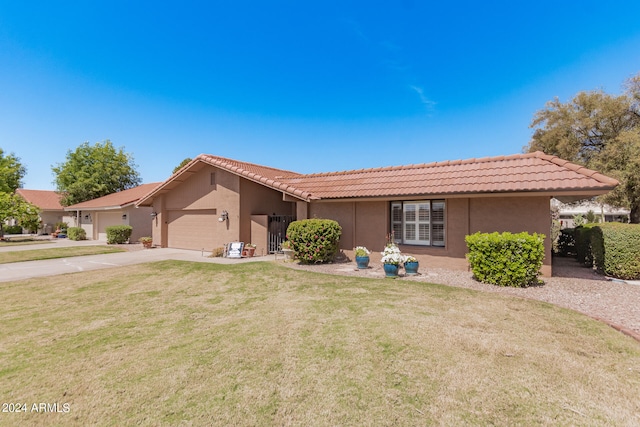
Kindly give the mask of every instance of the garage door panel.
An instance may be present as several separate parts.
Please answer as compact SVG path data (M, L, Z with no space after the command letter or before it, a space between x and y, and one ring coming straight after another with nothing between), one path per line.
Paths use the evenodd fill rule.
M116 226L123 225L122 214L121 212L97 212L98 228L98 240L105 241L107 240L107 235L106 228L112 226Z
M216 210L200 210L196 211L168 211L168 247L197 250L205 249L209 251L213 249L214 237L217 220Z

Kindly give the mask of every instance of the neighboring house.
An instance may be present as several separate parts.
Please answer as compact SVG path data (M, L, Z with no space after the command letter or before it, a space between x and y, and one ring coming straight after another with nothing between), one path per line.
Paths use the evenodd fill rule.
M542 271L544 275L551 275L550 212L550 197L583 198L607 193L618 184L616 180L555 157L537 152L517 155L307 175L209 155L199 155L139 201L136 205L153 207L153 241L160 246L210 251L232 241L252 242L257 245L256 255L276 251L290 220L318 217L336 220L342 226L341 249L349 256L355 246L362 245L373 251L382 251L390 232L403 252L417 257L427 266L467 269L465 236L477 232L535 232L546 234L545 246L546 256Z
M139 208L135 206L139 199L161 183L141 184L134 188L117 192L98 198L66 207L65 211L72 213L75 219L74 225L81 227L85 230L88 239L107 241L106 228L115 225L129 225L133 227L131 241L137 241L140 237L151 236L152 228L151 208L143 207Z
M49 234L55 231L55 224L59 222L65 222L69 225L72 225L73 219L60 203L62 197L58 192L47 190L29 190L20 188L15 191L20 196L26 201L38 207L40 211L41 227L38 231L39 234Z
M601 204L591 200L585 200L575 203L563 203L557 199L552 199L552 206L558 209L561 228L574 228L574 217L580 215L586 220L587 214L591 211L595 214L598 222L620 222L629 223L630 209L618 208L605 204Z

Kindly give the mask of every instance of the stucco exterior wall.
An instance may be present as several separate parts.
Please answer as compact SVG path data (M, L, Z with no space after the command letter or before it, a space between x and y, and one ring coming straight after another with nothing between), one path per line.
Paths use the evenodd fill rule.
M479 198L455 198L446 200L445 233L445 247L431 247L415 245L400 245L402 252L415 256L426 266L467 270L468 266L465 256L467 252L465 236L477 232L518 232L525 231L545 234L545 258L542 270L543 275L551 276L551 257L549 197L481 197ZM341 225L343 232L340 242L340 247L348 256L352 256L352 249L356 246L365 246L373 252L372 257L376 261L386 242L386 237L390 230L390 201L358 202L347 202L318 202L310 204L310 217L334 219Z
M283 193L270 189L264 186L248 180L240 178L240 226L239 241L256 244L261 247L266 247L268 241L253 241L254 237L251 234L251 215L296 215L296 203L283 201ZM262 250L255 253L262 253ZM262 233L259 238L262 239Z
M543 275L551 276L551 262L552 264L550 230L551 226L550 197L508 197L494 198L470 198L470 233L481 232L509 232L516 233L525 231L531 233L537 233L546 235L544 243L545 247L545 256L542 269Z
M55 224L58 222L66 222L69 227L76 226L76 221L74 216L75 212L57 211L52 210L50 211L46 210L44 211L40 211L39 215L41 219L41 226L38 230L38 234L49 234L55 231Z
M339 244L341 250L352 250L355 246L356 237L354 228L356 223L355 218L356 202L321 202L311 203L309 207L309 218L330 219L337 221L342 228L342 232Z
M195 230L183 239L179 239L179 248L210 251L225 244L239 239L240 195L239 197L240 180L238 176L211 166L206 166L194 174L167 193L157 196L153 201L152 211L158 214L152 222L152 235L154 244L163 247L169 247L171 239L170 232L179 233L181 223L189 222L194 224ZM224 210L228 212L228 220L223 222L217 220ZM184 215L194 214L193 221L185 221ZM212 184L212 172L215 176Z
M173 246L190 249L210 251L234 241L252 242L251 230L251 215L295 215L295 203L283 201L282 193L265 187L226 171L207 165L167 193L156 197L153 202L152 211L157 213L156 219L150 221L152 228L150 232L156 245L164 247ZM224 211L228 211L228 220L223 222L217 221ZM171 233L185 233L184 239L176 239ZM266 242L253 242L266 247ZM211 173L216 174L213 185Z
M151 236L152 232L152 220L150 215L152 211L152 207L141 207L137 208L133 207L128 207L123 209L123 213L127 215L126 224L132 226L132 231L131 242L137 242L140 237Z

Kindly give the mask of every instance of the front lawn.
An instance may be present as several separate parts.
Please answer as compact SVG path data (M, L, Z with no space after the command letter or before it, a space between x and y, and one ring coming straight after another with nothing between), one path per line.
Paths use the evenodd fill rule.
M0 284L0 402L25 403L26 413L0 413L0 425L306 425L639 425L640 417L640 344L603 324L576 313L544 303L424 283L315 274L261 262L226 265L169 261ZM32 412L34 403L56 404L54 413Z
M18 262L50 259L103 254L125 252L120 248L100 245L102 246L78 246L64 247L18 251L4 252L0 252L0 264Z

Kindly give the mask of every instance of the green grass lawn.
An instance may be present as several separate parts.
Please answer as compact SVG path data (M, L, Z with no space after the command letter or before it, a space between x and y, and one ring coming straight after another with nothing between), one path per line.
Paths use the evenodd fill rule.
M106 246L71 246L73 247L52 248L5 252L0 252L0 264L18 262L40 260L71 257L124 252L121 248Z
M5 247L21 246L28 245L35 245L50 244L54 243L50 240L36 240L32 238L13 238L10 240L4 240L0 241L0 248Z
M26 403L27 413L0 413L0 425L250 425L374 425L640 425L640 344L601 323L571 311L540 302L424 283L315 274L264 262L225 265L168 261L156 263L0 284L0 402ZM34 403L56 403L61 413L31 413Z

